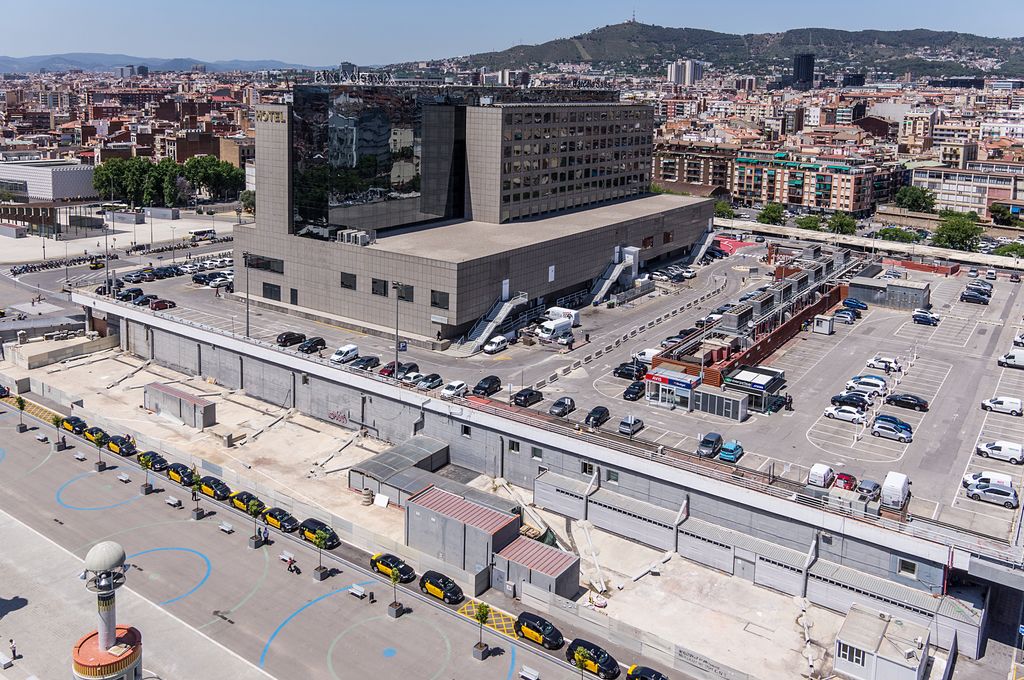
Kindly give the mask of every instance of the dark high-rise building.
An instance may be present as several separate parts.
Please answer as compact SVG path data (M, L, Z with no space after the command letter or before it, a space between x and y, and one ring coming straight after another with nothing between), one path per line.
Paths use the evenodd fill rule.
M843 74L842 81L842 87L861 87L865 85L866 81L865 73L849 73Z
M793 59L793 86L798 89L809 89L813 87L814 77L814 69L815 55L811 53L801 53L795 55Z

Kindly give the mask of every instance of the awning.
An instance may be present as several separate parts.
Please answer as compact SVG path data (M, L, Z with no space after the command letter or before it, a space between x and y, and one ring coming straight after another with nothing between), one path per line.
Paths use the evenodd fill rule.
M645 381L691 390L699 386L702 382L700 376L696 376L671 370L661 367L657 367L645 375Z

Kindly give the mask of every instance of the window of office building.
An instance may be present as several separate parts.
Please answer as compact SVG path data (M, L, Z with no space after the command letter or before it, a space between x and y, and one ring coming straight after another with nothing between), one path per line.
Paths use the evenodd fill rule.
M520 453L520 442L515 440L509 440L508 444L508 448L509 452L514 453Z
M902 576L910 578L917 578L917 572L918 564L915 562L901 558L898 562L898 573Z
M449 293L441 291L431 290L430 306L434 308L449 310Z
M654 247L654 236L649 236L642 239L642 249L646 249Z
M663 232L663 244L668 244L674 242L674 232L665 231L667 232Z
M581 473L588 476L593 475L594 471L594 466L592 462L586 461L581 461Z
M355 274L345 272L341 272L340 277L340 282L341 288L352 290L355 290L357 286L357 278Z
M610 470L606 470L606 481L610 483L617 484L619 483L619 475L618 471Z
M262 270L280 274L284 273L284 262L279 259L253 255L248 255L248 267L254 269Z
M389 285L386 280L373 278L371 286L371 291L373 295L388 297L388 289Z
M404 285L404 284L397 287L397 296L400 301L413 302L414 300L414 287L410 285Z
M461 432L462 436L467 438L471 438L472 434L472 430L470 426L466 425L461 425Z
M264 282L263 285L263 297L269 299L277 301L281 301L281 286Z
M535 447L531 447L531 457L536 460L543 460L543 452L541 448L533 446Z

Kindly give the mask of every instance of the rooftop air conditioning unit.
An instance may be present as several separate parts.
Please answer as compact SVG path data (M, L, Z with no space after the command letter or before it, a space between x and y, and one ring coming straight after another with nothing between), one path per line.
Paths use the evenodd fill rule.
M360 246L365 246L369 245L370 241L370 237L368 233L364 232L357 232L352 235L353 239L353 243Z

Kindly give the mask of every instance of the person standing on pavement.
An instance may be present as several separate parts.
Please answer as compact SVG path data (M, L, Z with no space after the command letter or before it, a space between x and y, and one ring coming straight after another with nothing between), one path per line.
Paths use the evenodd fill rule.
M11 660L17 660L18 658L16 647L15 643L13 639L9 639L10 650L11 654Z

